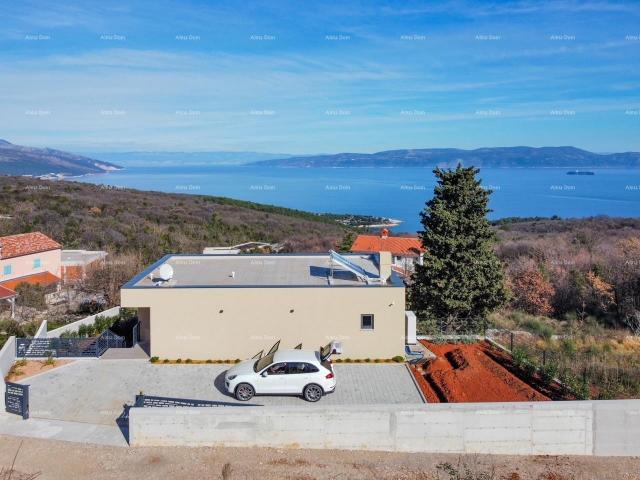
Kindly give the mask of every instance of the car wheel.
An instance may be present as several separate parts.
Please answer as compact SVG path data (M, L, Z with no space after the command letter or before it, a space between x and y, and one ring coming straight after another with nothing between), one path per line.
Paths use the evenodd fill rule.
M248 401L254 396L255 392L254 388L250 384L246 383L241 383L236 387L235 394L235 398L240 401Z
M305 387L303 391L303 395L304 399L310 402L315 402L319 401L322 397L324 393L322 387L316 384L310 384Z

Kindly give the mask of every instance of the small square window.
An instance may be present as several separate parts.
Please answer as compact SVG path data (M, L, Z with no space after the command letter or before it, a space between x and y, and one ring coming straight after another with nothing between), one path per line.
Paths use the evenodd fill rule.
M41 268L41 259L37 258L33 260L33 267L34 269Z
M372 314L365 314L361 315L361 329L366 330L373 330L374 328L374 315Z
M4 265L3 269L3 273L4 275L8 275L12 274L12 266L10 265Z

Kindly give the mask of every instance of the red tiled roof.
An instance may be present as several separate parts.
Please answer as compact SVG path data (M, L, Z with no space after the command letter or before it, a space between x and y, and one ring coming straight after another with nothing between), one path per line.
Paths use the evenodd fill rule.
M420 238L412 237L397 237L374 235L358 235L351 248L351 252L375 252L386 251L390 252L394 255L409 256L418 256L425 251L421 244Z
M16 292L8 288L4 287L0 285L0 300L4 300L13 297L17 295Z
M12 258L56 249L62 249L61 245L39 231L29 233L0 237L0 259Z
M34 285L36 284L47 285L60 282L60 278L53 274L49 272L44 272L20 277L5 281L0 283L0 287L4 287L10 289L15 289L16 286L21 283L28 283Z

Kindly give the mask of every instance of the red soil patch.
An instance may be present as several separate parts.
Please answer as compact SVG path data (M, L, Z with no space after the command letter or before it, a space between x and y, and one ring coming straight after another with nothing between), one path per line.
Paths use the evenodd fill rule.
M436 344L421 340L424 345L438 357L428 362L421 367L412 367L415 376L428 402L432 403L453 402L495 402L518 401L545 401L551 399L517 377L494 359L499 357L494 347L485 342L473 344Z

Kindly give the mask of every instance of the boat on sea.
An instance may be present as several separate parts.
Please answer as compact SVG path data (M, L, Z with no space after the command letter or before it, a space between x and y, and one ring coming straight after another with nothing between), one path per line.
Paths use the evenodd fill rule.
M567 175L595 175L595 172L591 171L581 170L573 170L567 172Z

